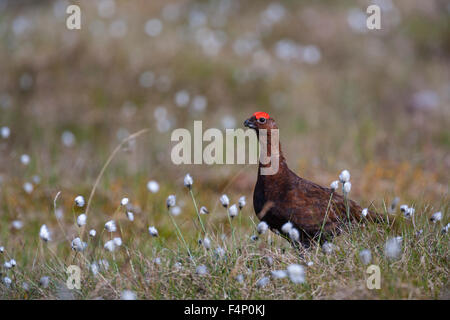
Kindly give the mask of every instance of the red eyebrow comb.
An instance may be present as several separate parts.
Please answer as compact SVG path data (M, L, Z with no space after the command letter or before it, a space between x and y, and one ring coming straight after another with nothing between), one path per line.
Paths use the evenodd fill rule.
M256 119L258 119L262 117L268 119L270 118L269 114L265 112L256 112L252 115L256 117Z

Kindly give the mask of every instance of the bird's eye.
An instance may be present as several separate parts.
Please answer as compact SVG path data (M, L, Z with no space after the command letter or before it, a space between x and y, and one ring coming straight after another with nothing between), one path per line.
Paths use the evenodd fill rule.
M262 124L266 122L266 118L262 117L261 116L258 120L258 122L262 123Z

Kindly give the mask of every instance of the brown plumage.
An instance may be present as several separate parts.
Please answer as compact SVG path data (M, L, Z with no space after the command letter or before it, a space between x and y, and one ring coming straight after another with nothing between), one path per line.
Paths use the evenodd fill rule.
M287 222L291 222L300 234L300 241L307 246L312 239L318 239L326 213L327 215L322 233L321 241L339 232L348 221L346 199L330 188L326 188L298 176L288 168L279 144L279 154L272 145L272 129L278 129L274 119L265 113L256 113L244 122L245 126L255 130L262 146L267 140L267 156L272 156L272 161L278 161L279 165L278 172L272 175L262 175L260 170L273 166L273 163L264 164L260 161L258 169L258 177L254 191L253 200L254 209L259 219L266 222L272 230L277 230L282 233L281 228ZM371 211L366 217L362 217L362 208L352 200L348 199L348 204L350 221L358 221L362 219L378 219L378 215ZM267 139L260 139L260 129L267 129Z

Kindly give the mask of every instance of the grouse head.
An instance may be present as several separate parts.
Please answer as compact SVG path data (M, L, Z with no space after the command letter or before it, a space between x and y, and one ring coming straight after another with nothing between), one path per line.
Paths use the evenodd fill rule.
M258 131L262 129L267 129L265 130L269 131L272 129L278 129L274 119L270 117L268 113L264 112L255 112L253 115L244 122L244 126L253 129L258 133Z

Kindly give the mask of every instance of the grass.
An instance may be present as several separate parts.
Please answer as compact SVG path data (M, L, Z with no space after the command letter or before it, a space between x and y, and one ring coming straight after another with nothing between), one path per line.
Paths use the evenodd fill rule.
M8 62L0 64L0 127L9 126L12 134L6 139L0 137L0 245L6 249L0 256L1 279L7 276L13 281L9 288L0 280L0 299L119 298L125 288L134 291L139 299L449 299L448 236L440 231L449 221L449 139L450 115L447 10L440 1L394 1L395 10L383 13L381 32L359 33L348 26L350 9L364 9L365 3L303 2L284 1L286 12L282 20L269 27L263 25L261 15L271 2L230 2L230 7L219 1L175 1L180 7L180 18L174 22L164 19L162 13L167 1L116 0L114 15L101 18L96 1L80 0L84 21L81 31L66 30L64 15L57 15L57 1L42 1L38 4L10 1L0 12L0 60ZM371 203L382 213L395 197L417 209L413 219L405 219L398 209L388 224L368 224L349 228L333 240L335 251L328 255L314 243L308 250L296 250L283 238L269 231L252 242L258 220L253 211L251 198L256 176L256 166L171 165L170 131L176 128L191 128L194 120L203 120L203 128L224 128L224 119L234 120L237 127L255 110L267 111L280 125L281 143L290 167L303 177L327 187L342 169L349 169L352 176L351 198L367 208ZM282 60L277 54L277 44L285 38L301 46L314 45L322 55L317 63ZM197 9L207 16L206 31L221 31L227 39L216 55L206 54L198 40L200 27L191 26ZM263 288L256 283L274 270L284 270L292 263L305 266L306 282L295 285L289 278L273 279ZM366 289L367 268L358 257L363 248L372 251L372 262L381 268L381 290ZM208 98L205 111L178 107L173 98L181 90ZM218 199L225 192L234 204L244 194L248 203L231 222ZM73 263L81 268L81 290L66 290L66 267ZM402 252L397 260L387 260L383 251L387 239L402 235ZM233 49L238 39L254 37L260 45L241 56ZM150 37L143 31L147 19L159 17L164 25L160 36ZM212 245L209 251L197 242L205 237L197 212L204 205L211 213L200 217ZM182 213L176 217L167 213L166 197L174 193ZM126 21L127 35L117 38L109 31L114 22ZM105 241L121 236L124 244L112 254L103 248ZM130 198L135 221L129 222L119 201L124 197ZM138 82L144 71L154 71L155 84L148 89ZM71 250L71 241L79 235L88 245L84 253ZM39 228L45 223L52 232L53 240L45 244L39 238ZM64 131L72 132L76 141L69 147L60 141ZM112 235L104 230L105 221L116 220L119 230ZM183 177L188 171L195 178L192 190L183 187ZM84 195L89 207L76 208L73 202L76 195ZM87 211L87 225L81 229L76 224L76 216ZM160 190L151 194L145 186L150 179L158 181ZM436 211L442 211L443 220L433 225L428 219ZM197 266L206 265L208 272L204 277L195 273ZM29 153L31 160L27 166L20 163L20 155ZM164 111L170 124L168 131L161 130ZM147 227L156 226L160 237L150 237ZM54 198L60 192L55 207L63 213L61 220L55 217ZM3 264L13 258L18 266L7 270ZM21 17L32 25L20 33ZM34 184L32 193L24 192L25 181ZM50 279L47 289L38 282L45 275ZM100 271L94 276L89 267L96 261ZM150 128L120 145L126 136ZM215 15L222 5L224 24ZM11 225L16 219L24 224L20 230ZM214 251L220 246L226 253L221 258ZM97 230L96 238L88 238L89 229ZM109 269L100 268L100 259L109 263ZM235 280L237 275L244 275L243 283ZM22 288L23 281L29 284L28 291Z

